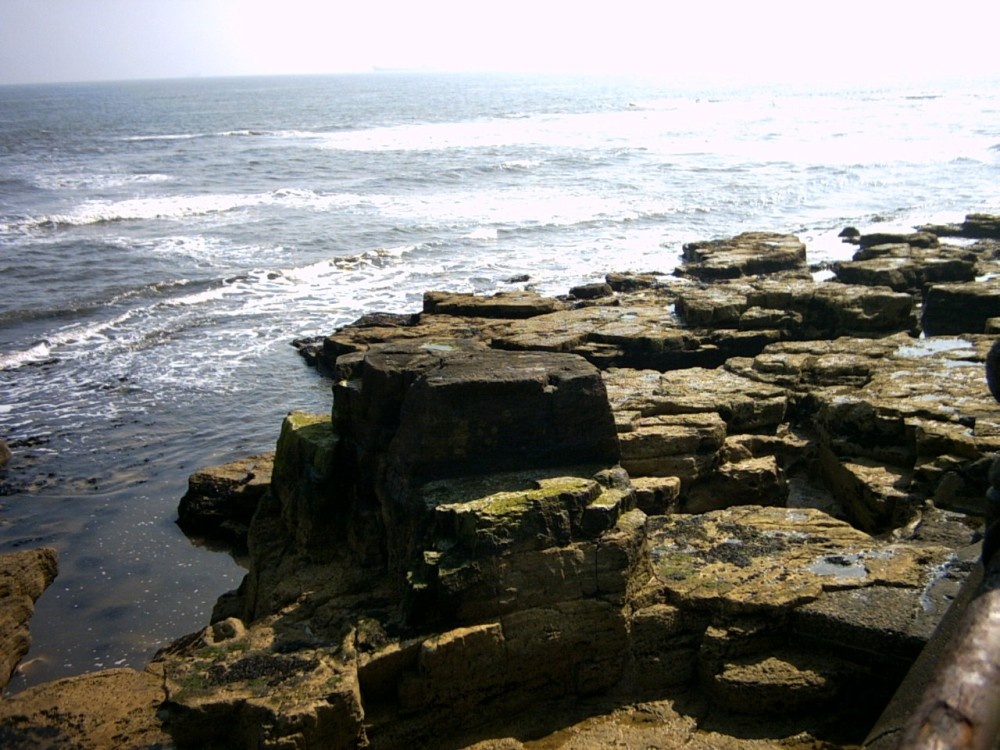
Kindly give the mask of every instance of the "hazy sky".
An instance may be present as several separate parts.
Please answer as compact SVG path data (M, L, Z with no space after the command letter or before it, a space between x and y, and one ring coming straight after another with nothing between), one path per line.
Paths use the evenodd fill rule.
M371 70L372 66L470 70L609 72L649 72L683 80L864 82L906 79L918 81L986 75L1000 78L1000 61L994 37L1000 25L1000 4L995 0L863 0L685 0L508 0L480 3L473 0L75 0L0 0L0 83L259 74L321 73Z

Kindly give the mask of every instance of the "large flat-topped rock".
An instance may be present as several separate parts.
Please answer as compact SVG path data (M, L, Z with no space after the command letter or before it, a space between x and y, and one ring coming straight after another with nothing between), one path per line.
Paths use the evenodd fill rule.
M967 333L985 333L988 319L1000 316L1000 279L994 278L988 280L960 283L946 283L931 285L926 292L921 322L924 333L928 335L953 335Z
M535 349L553 351L571 351L589 341L618 346L642 346L655 351L681 350L695 346L691 335L681 330L682 324L668 304L657 306L594 306L565 311L510 325L494 334L494 345L501 348L519 350Z
M916 326L914 299L910 295L893 291L886 287L857 286L837 283L790 279L784 280L741 281L708 285L679 290L675 310L687 326L752 329L760 326L771 327L778 323L786 338L802 339L835 337L844 335L873 336L913 330Z
M866 691L894 685L931 633L931 624L949 604L940 581L968 567L948 548L931 545L895 544L879 540L818 510L746 506L701 514L652 517L647 521L649 551L653 577L633 615L633 647L649 661L647 677L662 669L661 679L671 679L686 663L716 705L738 712L828 710L840 699L858 700ZM644 655L652 645L661 657Z
M871 425L872 433L854 440L870 456L877 457L879 449L902 451L912 460L916 456L917 425L926 434L937 428L951 433L953 427L966 432L971 446L981 442L980 450L994 450L1000 410L987 389L983 368L984 353L992 341L984 336L912 338L905 335L876 339L843 338L832 341L784 342L772 345L752 360L734 359L727 363L727 371L806 395L816 408L816 418L834 434L847 435L862 423Z
M719 366L728 356L744 356L759 352L765 344L781 339L777 330L719 330L689 327L674 311L676 295L673 290L658 289L642 296L641 300L626 298L621 305L592 306L535 317L528 320L511 322L492 331L491 346L501 349L563 351L579 354L603 369L610 367L650 368L661 370Z
M468 340L377 346L365 356L352 379L339 382L334 391L334 425L359 475L360 496L370 495L383 520L389 566L403 576L414 556L422 554L422 538L429 512L419 497L419 487L432 480L493 474L507 471L591 463L603 466L617 465L619 452L615 423L600 372L583 358L568 353L495 351Z
M377 313L366 316L320 339L306 339L295 343L302 355L321 370L338 378L349 376L350 370L358 364L368 350L377 345L395 342L432 343L436 340L489 340L492 329L507 323L505 319L439 314L397 314Z
M687 243L683 248L683 265L675 271L679 275L686 275L705 280L729 279L788 271L806 271L806 246L794 235L763 232L747 232L728 239Z
M365 359L360 385L361 413L377 416L387 442L388 461L402 471L419 474L420 479L589 462L614 464L619 455L614 423L600 371L581 357L561 353L447 349L446 343L436 347L395 348L373 352Z
M833 271L842 283L870 286L885 286L897 292L920 293L927 284L950 282L969 282L975 279L977 271L975 258L969 258L962 252L951 254L943 252L944 248L919 249L906 245L876 246L885 250L881 255L834 264Z
M619 425L631 414L635 418L671 414L717 413L725 423L730 433L774 430L784 419L787 406L787 394L784 389L725 370L696 368L663 373L651 370L611 369L603 374L612 406L619 418Z
M904 244L912 247L923 248L935 248L939 246L938 236L934 232L919 231L915 232L873 232L860 235L857 239L857 243L862 250L879 246Z
M424 294L423 311L430 314L444 314L460 316L476 316L486 318L518 319L531 317L563 309L566 305L557 299L546 297L531 291L520 291L502 292L489 296L441 291L429 291Z

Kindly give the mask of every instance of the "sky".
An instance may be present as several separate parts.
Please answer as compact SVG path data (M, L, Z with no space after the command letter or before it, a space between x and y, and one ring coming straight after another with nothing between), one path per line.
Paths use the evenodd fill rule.
M457 71L640 73L683 81L728 83L771 82L807 83L930 82L955 78L1000 78L1000 56L995 51L995 34L1000 25L1000 4L994 0L827 0L508 0L488 2L469 0L71 0L0 0L0 84L243 75L319 74L405 68Z

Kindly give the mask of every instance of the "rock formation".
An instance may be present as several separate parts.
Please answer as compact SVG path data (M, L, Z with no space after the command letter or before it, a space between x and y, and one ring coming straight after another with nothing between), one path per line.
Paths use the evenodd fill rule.
M34 611L34 603L55 578L57 571L57 556L55 550L47 547L10 553L0 554L0 690L7 685L18 663L28 652L31 641L27 623Z
M428 291L420 314L371 314L325 338L298 343L303 354L336 379L332 414L289 414L280 430L269 483L252 463L216 467L193 477L182 515L190 528L234 534L255 504L247 535L250 569L239 589L219 599L210 625L158 653L147 673L162 689L161 727L179 747L513 747L563 728L546 746L598 747L609 732L666 747L828 747L861 739L922 648L978 557L990 461L1000 445L1000 410L983 377L994 291L982 280L996 261L988 243L951 248L926 231L903 235L859 235L856 260L837 265L833 282L810 278L803 244L791 235L754 234L687 246L677 276L616 274L558 300L523 291L489 297ZM947 305L964 309L956 332L918 339L921 322L954 320ZM1 729L15 712L38 717L16 697L0 709ZM963 303L936 301L940 288L967 287ZM16 727L22 737L39 726L30 718ZM138 717L153 695L139 690ZM571 713L571 704L605 719Z
M806 272L806 246L796 236L762 232L748 232L729 239L684 244L682 256L684 263L678 267L676 273L705 281L713 281L770 274L785 271Z
M181 499L178 508L178 525L190 536L197 537L202 536L212 538L239 546L245 546L248 527L260 499L270 486L273 460L273 453L267 453L238 460L224 465L204 468L190 476L188 491Z

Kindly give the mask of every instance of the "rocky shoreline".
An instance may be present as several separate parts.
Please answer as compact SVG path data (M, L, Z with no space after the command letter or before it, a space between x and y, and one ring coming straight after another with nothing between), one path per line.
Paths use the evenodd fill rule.
M251 568L239 589L220 598L210 624L158 653L145 671L111 670L40 686L0 702L0 743L5 747L406 747L477 748L647 746L670 748L846 747L860 745L979 561L990 466L1000 443L1000 407L986 386L983 363L1000 327L1000 217L972 215L961 225L924 227L910 234L846 234L858 251L819 282L798 237L760 232L686 245L676 274L616 274L553 299L525 290L486 297L429 291L419 314L374 313L323 338L295 342L305 359L335 380L332 414L289 414L273 453L196 473L178 511L183 529L246 548ZM0 615L16 611L4 592L16 592L18 628L27 623L36 586L0 588ZM33 576L55 567L54 554L38 551ZM9 649L11 669L27 648L23 637Z

